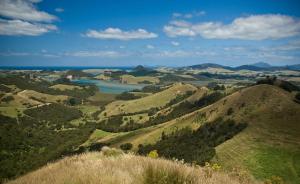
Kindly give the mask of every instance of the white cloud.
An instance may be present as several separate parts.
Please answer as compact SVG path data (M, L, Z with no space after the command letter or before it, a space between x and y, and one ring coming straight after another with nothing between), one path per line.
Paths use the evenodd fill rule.
M204 38L211 39L234 39L253 40L276 39L284 38L294 36L300 34L300 23L299 19L294 18L290 16L269 14L264 15L253 15L246 17L242 17L234 19L232 23L228 24L224 24L219 22L204 22L193 24L188 22L182 21L171 21L168 25L164 26L164 31L169 37L186 36L190 36L190 37L199 35Z
M176 12L172 14L172 16L178 18L176 17L181 17L183 15L179 13L177 13Z
M189 19L194 17L201 16L205 15L207 13L204 11L193 11L192 13L188 13L184 14L175 12L175 13L172 14L173 17L176 18L182 17L183 18Z
M206 12L204 11L198 11L194 13L196 16L202 16L206 14Z
M57 30L57 28L55 25L49 24L35 24L20 20L10 20L0 19L0 35L19 35L36 36L52 31Z
M153 49L156 48L152 45L149 44L145 46L149 49Z
M0 3L0 15L4 17L15 19L23 20L25 21L46 22L51 22L57 19L57 17L46 12L37 10L38 9L34 6L34 2L35 3L41 2L37 0L1 0Z
M26 56L31 55L29 53L25 52L0 52L0 56Z
M260 50L267 51L282 51L280 52L285 51L296 51L300 50L300 40L293 40L289 42L278 46L266 47L265 47Z
M172 41L171 44L175 46L179 46L181 44L178 42Z
M4 52L0 52L0 56L1 56L12 57L10 56L17 57L31 56L40 57L47 57L56 58L60 57L60 54L53 54L45 52L43 52L43 50L40 52L31 52L33 53L27 52L16 52L10 51Z
M187 27L192 26L192 24L184 20L172 20L170 23L171 25L179 27Z
M194 16L192 14L188 13L189 14L185 14L184 17L185 18L192 18Z
M65 11L64 10L63 8L62 8L55 8L55 11L60 13Z
M118 28L108 28L104 30L98 30L100 31L94 30L88 30L85 34L85 36L92 38L103 39L111 39L124 40L141 39L145 39L156 38L157 36L157 34L149 32L143 29L140 29L128 31L124 31Z
M78 52L65 53L66 56L83 57L97 57L112 58L116 58L124 56L128 55L127 54L114 51L76 51Z
M8 36L18 35L37 36L58 29L55 25L48 23L58 19L55 16L42 11L39 11L34 4L42 1L40 0L0 0L0 16L5 17L5 19L0 18L0 35L10 35ZM49 22L47 23L44 22Z
M168 50L163 50L165 51L153 52L147 53L143 53L140 55L144 57L159 58L186 58L184 57L190 58L194 57L211 56L215 56L216 54L216 53L209 51L195 51L177 50L172 50L174 51Z

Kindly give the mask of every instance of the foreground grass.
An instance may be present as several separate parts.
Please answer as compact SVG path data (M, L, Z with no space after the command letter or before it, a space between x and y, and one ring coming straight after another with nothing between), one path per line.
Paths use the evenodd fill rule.
M154 159L147 157L137 156L129 154L124 154L114 149L110 149L103 152L94 152L65 158L55 163L50 164L36 171L7 183L12 184L39 183L48 184L68 184L66 183L74 184L78 183L117 184L121 183L124 184L170 184L223 184L228 183L232 184L251 183L248 181L242 181L219 171L206 170L208 168L201 168L197 166L191 166L178 162L166 160L159 158Z

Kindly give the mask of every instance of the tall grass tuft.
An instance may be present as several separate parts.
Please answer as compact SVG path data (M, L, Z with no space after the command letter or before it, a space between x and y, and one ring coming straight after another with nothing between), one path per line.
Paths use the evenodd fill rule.
M151 166L146 167L144 173L144 184L187 184L191 184L195 183L193 176L189 175L184 175L184 173L177 167L166 167L168 168L160 167L153 167L153 165L149 165Z

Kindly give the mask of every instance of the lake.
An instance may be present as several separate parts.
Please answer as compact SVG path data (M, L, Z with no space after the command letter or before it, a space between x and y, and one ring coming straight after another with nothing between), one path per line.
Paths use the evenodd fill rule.
M76 80L72 80L72 82L80 84L93 84L97 86L101 92L106 93L119 94L123 92L131 91L135 89L141 89L145 86L147 85L143 84L123 84L118 82L110 81L106 81L90 79L78 79Z

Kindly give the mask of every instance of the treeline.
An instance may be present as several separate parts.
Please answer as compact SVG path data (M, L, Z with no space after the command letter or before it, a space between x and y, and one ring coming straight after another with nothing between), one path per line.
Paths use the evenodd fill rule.
M266 78L258 80L256 83L257 85L261 84L265 84L274 85L279 87L289 92L295 91L299 91L300 89L295 85L287 81L277 79L277 77L273 76L274 77L267 76Z
M36 108L32 108L26 109L23 113L39 121L51 122L53 124L57 123L68 122L74 119L77 119L81 117L82 116L82 112L79 110L78 109L59 104L50 104L48 105L44 105L40 107Z
M216 74L205 72L202 73L196 74L192 74L192 76L198 79L208 78L219 79L232 79L243 80L251 78L255 78L251 76L244 76L236 74Z
M150 117L148 122L142 123L137 123L132 120L127 122L123 125L123 115L112 116L107 119L102 121L98 124L98 128L110 132L125 132L147 127L163 123L179 117L191 112L209 105L219 100L225 96L219 92L215 92L208 94L197 101L193 103L184 100L193 93L188 92L188 95L182 95L186 98L177 97L183 101L177 105L172 107L172 110L166 115L160 114L158 113L159 109L157 108L152 108L146 111ZM176 99L173 102L165 106L164 108L168 107L174 103L178 103ZM126 116L131 115L139 114L145 112L140 112L136 113L126 114Z
M74 126L69 123L69 120L79 117L81 114L73 109L65 108L64 110L61 106L45 106L34 109L26 110L24 116L20 116L16 119L0 115L0 183L6 179L22 175L28 172L44 165L50 161L61 158L62 155L67 155L74 152L75 149L88 139L90 135L95 129L95 123L87 122L78 126Z
M137 96L131 93L127 92L124 92L116 96L116 99L119 100L132 100L137 99L142 97L138 96Z
M193 81L197 79L191 78L187 78L172 74L167 74L162 77L160 79L161 82L176 82L189 81Z
M157 93L163 90L165 90L159 86L155 85L148 85L144 87L140 90L139 89L135 89L131 92L137 92L152 93Z
M188 128L182 129L167 135L163 132L161 136L161 140L154 144L143 145L139 145L138 153L144 155L148 154L151 150L157 150L158 154L166 158L173 159L171 158L183 159L187 162L194 163L201 165L205 165L205 162L209 161L214 157L215 153L215 147L220 144L231 138L237 134L245 128L248 125L244 123L237 123L232 120L228 120L224 121L220 119L213 122L203 124L201 127L194 131Z

